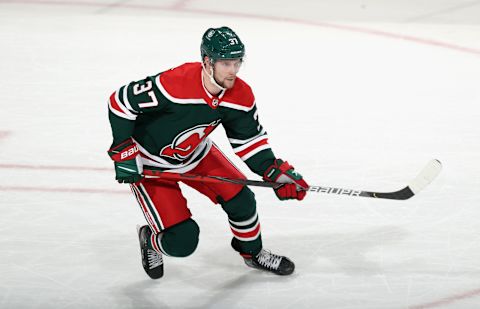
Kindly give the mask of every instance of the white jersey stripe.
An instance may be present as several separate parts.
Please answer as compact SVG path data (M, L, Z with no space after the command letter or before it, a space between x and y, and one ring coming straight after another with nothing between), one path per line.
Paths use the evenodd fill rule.
M161 218L155 206L150 197L143 184L141 182L139 186L139 188L142 190L139 192L143 193L143 197L147 200L146 202L152 207L149 207L152 212L153 209L154 217L158 222L160 225L161 230L164 230L165 228Z
M108 102L109 110L115 115L128 120L135 120L136 118L136 116L135 115L131 116L125 113L123 113L117 110L112 107L111 102L109 99ZM120 107L122 109L121 104L118 104ZM123 112L123 109L122 110Z
M263 150L269 149L271 148L269 144L265 144L253 149L253 150L249 152L241 157L241 160L245 161L253 156Z
M132 117L135 117L136 119L136 115L133 113L131 112L133 111L130 106L130 111L128 107L129 105L127 100L127 106L121 101L119 95L121 87L119 90L115 92L115 100L124 113ZM124 94L126 93L126 90L125 89ZM124 88L126 89L126 87L122 87ZM124 102L126 102L125 99ZM125 97L125 95L123 96Z
M132 107L129 102L127 93L128 87L126 86L122 87L124 88L123 95L123 101L126 107L129 111L135 112L135 111ZM118 93L120 90L117 92Z
M263 130L257 135L255 135L255 136L245 140L243 140L231 138L228 139L231 144L244 144L249 142L261 136L265 135L266 131L265 129L261 129Z
M109 99L109 109L116 115L123 118L130 120L135 120L137 116L128 110L120 100L119 97L119 91L121 90L119 90L115 92L114 99L117 105L121 110L122 111L119 111L112 106L112 103Z
M158 88L167 99L174 103L183 104L207 104L207 102L202 98L184 99L176 98L169 94L166 89L165 89L161 83L160 79L160 75L158 75L155 80L156 84Z
M264 140L268 139L268 136L266 135L262 135L264 136L258 136L258 137L243 145L232 149L236 153L240 152L250 147L256 143L261 141Z
M139 205L140 205L141 209L144 214L145 218L149 225L153 230L155 234L160 232L160 230L154 219L152 217L148 207L144 202L139 191L135 184L131 184L130 187L136 198Z
M255 102L249 107L247 107L237 104L225 101L221 101L220 104L220 106L229 108L237 110L239 110L247 112L251 110L255 107Z
M223 153L217 145L213 142L212 143L212 147L215 147L218 152L220 152L223 156L231 165L233 167L241 174L243 175L243 172L239 170L235 164L228 158L228 156Z

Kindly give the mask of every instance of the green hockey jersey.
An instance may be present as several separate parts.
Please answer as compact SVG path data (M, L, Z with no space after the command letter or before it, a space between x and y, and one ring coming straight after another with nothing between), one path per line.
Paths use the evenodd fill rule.
M186 172L194 168L206 155L212 146L212 142L208 137L211 132L221 124L224 128L234 152L242 159L253 172L262 175L265 169L276 159L267 141L267 133L258 120L258 115L253 92L247 83L237 77L234 87L221 92L218 96L212 96L206 89L203 83L201 63L186 63L180 66L121 87L109 97L109 118L113 135L113 146L132 136L139 148L144 167L179 172Z

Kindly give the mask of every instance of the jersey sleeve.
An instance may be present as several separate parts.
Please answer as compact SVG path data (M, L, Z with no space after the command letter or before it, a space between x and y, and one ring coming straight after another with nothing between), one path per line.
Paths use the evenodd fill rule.
M268 142L268 136L266 131L259 122L257 109L254 104L251 109L247 110L243 109L228 111L228 117L222 121L224 127L229 141L236 155L240 157L253 172L262 176L267 167L271 165L275 159L273 152Z
M109 117L113 138L113 146L132 136L135 125L135 121L141 113L158 112L165 108L165 103L155 83L155 76L151 76L139 81L132 82L127 85L123 86L112 94L109 99L108 105L109 109Z

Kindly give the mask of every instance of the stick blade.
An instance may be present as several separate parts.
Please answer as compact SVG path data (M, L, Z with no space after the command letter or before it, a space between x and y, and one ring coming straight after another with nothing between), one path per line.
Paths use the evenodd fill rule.
M442 168L442 165L440 161L435 158L428 163L416 177L416 178L412 180L408 186L415 195L422 190L436 178L439 174Z

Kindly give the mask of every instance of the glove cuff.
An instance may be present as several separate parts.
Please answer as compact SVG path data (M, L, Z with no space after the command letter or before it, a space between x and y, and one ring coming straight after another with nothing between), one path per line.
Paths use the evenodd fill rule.
M278 179L282 174L286 174L287 171L293 169L293 165L292 167L287 161L283 161L282 159L275 159L272 165L269 166L264 173L263 178L263 179L267 181L276 182Z
M138 147L132 138L131 137L129 138L118 145L109 149L108 153L112 160L116 162L121 162L129 160L135 159L139 152L139 148Z

